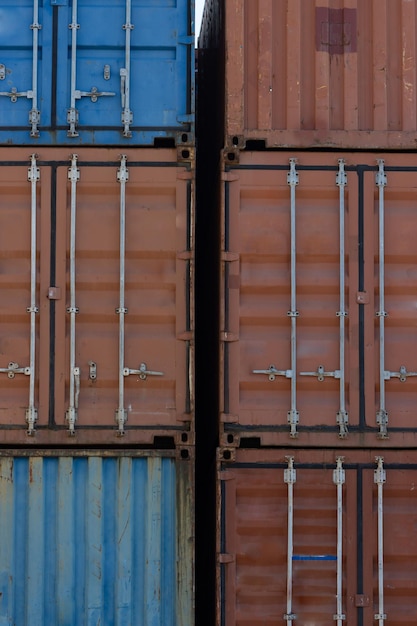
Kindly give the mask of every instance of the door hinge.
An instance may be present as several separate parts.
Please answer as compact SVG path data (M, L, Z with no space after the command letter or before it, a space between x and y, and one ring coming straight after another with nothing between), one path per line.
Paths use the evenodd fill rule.
M235 480L235 475L233 472L229 471L220 471L218 475L220 480L223 481Z
M222 331L220 334L221 341L226 342L235 342L239 340L239 336L233 333L226 331Z
M235 560L235 556L231 554L223 553L219 554L218 555L218 562L221 564L226 564L233 563Z

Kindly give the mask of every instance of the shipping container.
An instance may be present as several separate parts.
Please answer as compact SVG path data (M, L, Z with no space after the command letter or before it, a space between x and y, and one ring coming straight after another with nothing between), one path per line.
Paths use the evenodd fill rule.
M227 148L242 148L249 142L268 147L320 148L325 147L376 149L415 148L417 136L417 84L416 61L417 6L415 0L366 0L226 0L207 0L198 47L204 52L201 59L217 77L218 87L210 94L213 103L225 95L225 106L223 111L224 143ZM212 49L220 50L220 56L214 61Z
M161 456L126 450L122 452L64 451L34 452L2 451L0 455L0 512L2 523L0 538L0 623L21 626L78 625L82 626L126 624L193 626L193 462L176 459L174 451Z
M125 0L117 2L113 0L6 0L0 10L2 33L0 44L0 145L49 145L53 144L88 145L152 145L156 142L170 140L178 144L193 144L194 138L194 0Z
M283 623L322 626L330 624L356 626L373 623L400 626L412 626L417 621L417 544L415 540L417 462L416 451L390 450L381 455L372 451L346 451L345 457L338 457L333 450L300 450L236 450L230 462L220 461L218 479L218 626L263 626Z
M0 306L0 441L6 444L21 443L28 445L147 444L155 445L157 438L193 445L194 419L193 295L194 275L194 175L192 151L169 149L128 151L121 157L112 149L82 149L69 156L67 149L45 149L28 158L27 149L6 148L0 154L0 205L1 209Z
M344 153L241 152L239 164L226 161L222 176L222 194L220 364L220 420L223 425L222 445L239 445L239 437L257 439L251 445L287 445L291 435L294 445L373 446L379 437L381 445L400 446L416 441L417 343L416 287L417 283L417 176L416 154Z

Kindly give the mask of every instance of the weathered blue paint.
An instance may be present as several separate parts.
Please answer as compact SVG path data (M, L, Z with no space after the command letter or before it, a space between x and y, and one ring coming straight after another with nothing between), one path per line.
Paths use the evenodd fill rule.
M97 456L58 456L0 457L0 625L29 626L130 626L192 626L192 525L192 462L177 461L173 458L124 456Z
M77 127L79 137L68 137L67 111L71 106L71 45L72 0L39 0L38 91L38 108L40 112L39 137L30 137L29 114L33 101L25 95L15 98L5 95L0 96L0 145L61 145L153 145L155 140L172 138L179 144L189 144L194 142L194 0L131 0L131 43L130 108L133 114L132 138L123 137L121 79L120 70L125 67L126 0L77 0L77 43L76 90L89 94L94 87L99 93L108 92L116 95L98 97L95 103L87 95L76 99L79 120ZM11 94L13 89L22 94L33 89L32 70L33 0L3 0L0 9L0 66L4 65L5 77L0 73L0 93Z

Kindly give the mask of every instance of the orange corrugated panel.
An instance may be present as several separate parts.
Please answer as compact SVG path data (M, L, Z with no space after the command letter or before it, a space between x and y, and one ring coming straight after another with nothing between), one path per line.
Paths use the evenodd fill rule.
M222 226L220 419L223 424L223 445L237 445L236 437L257 438L262 445L287 445L291 434L295 445L367 446L384 439L384 445L403 445L416 439L414 397L417 390L417 351L415 297L417 270L416 246L417 160L414 154L241 152L239 162L225 162L223 177Z
M353 626L373 622L379 614L401 626L412 626L416 616L417 569L414 521L417 513L415 485L417 478L417 455L415 451L386 451L381 455L369 450L350 450L338 460L334 450L237 450L228 462L220 455L218 478L218 624L230 626L262 626L295 622L324 626L330 623L347 623Z
M68 150L43 148L30 161L27 150L7 148L0 153L1 250L1 376L0 438L2 442L56 444L68 441L68 434L73 430L71 444L153 444L155 436L179 438L185 445L193 440L193 209L194 179L192 159L177 161L177 150L128 150L123 158L115 149L81 149L69 156Z
M229 0L223 5L216 0L209 0L199 45L205 49L225 45L225 73L222 87L225 91L225 143L227 147L243 147L248 140L261 140L268 147L335 147L368 149L415 148L417 138L416 61L417 9L415 0L327 0Z

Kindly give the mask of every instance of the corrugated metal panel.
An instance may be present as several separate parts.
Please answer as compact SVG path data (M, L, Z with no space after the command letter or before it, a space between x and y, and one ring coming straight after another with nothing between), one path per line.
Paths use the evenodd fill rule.
M117 2L109 0L48 0L44 2L20 0L2 3L1 18L3 29L0 45L0 144L118 144L153 145L155 139L173 138L177 143L190 144L194 139L194 0L156 0L151 3L140 0Z
M417 236L417 221L415 217L417 160L414 155L402 154L381 154L278 153L241 153L240 164L225 164L222 210L222 246L220 419L226 424L224 444L235 444L234 434L259 438L262 444L286 444L289 432L314 445L347 445L375 445L376 438L390 434L389 445L403 445L405 433L415 442L416 433L413 404L417 381L414 297L417 262L414 243Z
M284 451L259 451L237 450L234 462L220 464L219 481L219 518L218 549L219 553L218 624L224 626L265 625L286 622L285 614L292 611L296 622L318 626L333 623L338 611L337 571L341 566L341 622L354 626L373 623L382 608L388 623L411 626L417 617L415 601L417 568L415 536L417 460L415 452L384 451L381 469L386 478L379 501L375 453L349 450L342 461L341 501L342 505L341 524L337 522L337 487L333 473L336 468L335 451L311 450L297 450L294 455L295 481L293 485L293 520L288 515L289 491L284 472L289 466ZM378 501L382 508L382 543L378 541ZM288 527L293 529L292 549L288 550ZM288 572L293 586L288 604ZM381 587L377 564L383 562ZM338 553L338 531L343 539Z
M222 31L221 45L225 45L225 142L228 147L243 146L247 140L263 140L267 146L309 147L376 148L415 147L417 123L416 88L416 38L417 8L414 0L363 2L355 0L332 1L308 0L231 0L224 3L224 15L218 0L211 0L204 16L200 47L209 48L216 45L217 31Z
M25 433L25 416L28 429L34 428L44 445L68 441L68 429L77 432L73 443L153 443L155 436L179 436L183 444L192 443L194 399L193 354L193 237L194 189L192 160L178 163L176 150L128 151L122 163L112 150L79 150L76 159L68 156L67 150L42 149L31 167L39 174L29 183L27 150L7 149L1 155L0 177L2 217L1 239L2 243L1 368L0 438L4 441L32 441ZM38 416L31 426L25 411L32 405ZM30 369L16 372L10 362ZM34 302L36 312L26 312ZM33 323L33 344L31 348L31 319ZM30 223L35 210L37 224ZM35 388L30 402L31 384ZM124 429L126 436L118 439Z
M188 626L192 625L193 483L191 462L159 457L116 456L85 453L79 456L55 453L51 456L0 456L0 514L2 522L0 541L0 623L19 626L129 624Z

